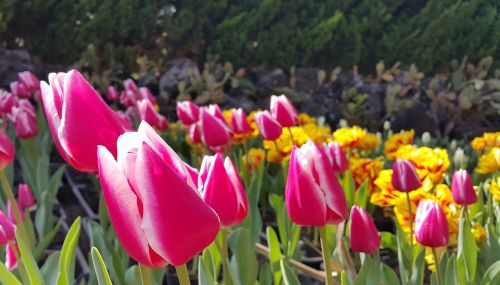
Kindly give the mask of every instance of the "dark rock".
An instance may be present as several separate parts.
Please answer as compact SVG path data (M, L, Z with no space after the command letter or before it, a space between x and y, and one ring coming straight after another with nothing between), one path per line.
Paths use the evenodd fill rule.
M9 87L10 82L14 81L18 79L17 73L28 70L34 72L34 65L33 60L27 50L17 49L13 50L7 49L0 49L0 87Z
M242 108L247 114L257 109L257 106L255 102L248 99L249 98L243 97L232 97L228 98L227 103L225 107L230 108Z
M493 132L498 131L498 128L496 129L492 127L489 128L476 122L471 122L463 121L458 123L451 131L449 135L451 139L470 140L476 137L480 136L485 132Z
M160 95L165 96L169 100L169 94L175 93L177 90L177 85L178 83L187 79L189 70L197 69L197 65L192 59L185 58L173 60L170 64L170 67L167 72L162 75L159 81L159 91Z
M319 69L315 68L297 68L294 73L295 79L295 87L297 92L311 93L316 87L318 84L318 75Z
M395 132L399 132L401 130L405 130L414 129L417 137L418 136L427 131L434 137L440 137L440 131L438 123L434 117L429 113L429 109L422 103L418 103L408 109L399 111L395 116L391 124L392 128Z
M270 95L275 88L280 87L288 86L288 82L287 77L283 70L278 68L271 71L269 71L262 66L251 69L250 79L254 82L256 82L257 90L257 94L262 97L266 97Z

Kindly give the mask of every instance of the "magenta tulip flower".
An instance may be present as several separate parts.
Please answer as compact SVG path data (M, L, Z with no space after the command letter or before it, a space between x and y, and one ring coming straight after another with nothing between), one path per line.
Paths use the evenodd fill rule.
M348 169L349 165L346 154L342 148L338 143L334 142L330 142L328 143L323 143L322 147L324 152L328 159L332 167L334 172L341 173L342 173Z
M448 244L449 236L449 229L447 220L445 214L439 205L434 201L429 199L419 203L416 214L415 223L415 234L416 240L421 244L430 247L440 247Z
M124 89L128 91L129 91L135 95L138 91L138 88L133 79L129 78L123 81Z
M250 125L247 120L247 117L244 111L240 108L236 109L232 109L231 114L231 122L233 131L238 134L244 134L251 133L252 129Z
M274 119L268 111L261 111L256 113L254 117L255 122L260 133L263 138L267 140L275 140L281 136L282 131L282 127L278 121Z
M461 169L454 173L452 181L452 187L451 185L452 195L453 199L456 203L464 206L469 205L476 203L477 199L477 195L473 187L469 173L465 170Z
M217 104L211 104L211 105L204 107L208 112L208 113L222 121L223 123L227 125L226 119L225 118L220 108Z
M20 138L25 139L33 137L38 135L38 131L36 113L34 108L28 100L22 99L18 105L13 107L10 114L8 115L9 119L13 122L16 130L16 136ZM23 104L24 101L27 104Z
M34 206L35 204L35 199L31 190L27 184L19 184L18 187L18 203L22 210L23 209L30 208Z
M11 82L10 85L11 93L15 95L16 97L21 98L29 98L31 94L27 87L22 83L17 81L13 81L15 82Z
M10 244L7 244L6 249L6 256L5 267L10 271L14 270L18 266L18 262L13 249ZM16 243L14 243L15 248L16 246L16 251L19 252L19 249Z
M139 120L145 121L152 126L161 131L165 130L168 126L168 122L164 116L156 112L151 102L147 99L142 99L137 102L137 109Z
M14 105L16 104L16 97L11 93L4 90L0 90L0 113L9 113Z
M114 86L111 85L107 87L107 97L109 101L114 101L118 100L119 96L118 92Z
M243 221L247 214L248 210L248 201L240 177L231 160L227 156L224 161L221 155L222 154L218 153L213 156L205 156L202 163L199 175L198 189L202 195L205 202L215 210L219 217L222 227L230 227Z
M119 110L115 111L115 112L120 122L124 128L128 130L132 130L134 129L133 125L132 120L128 114L122 111Z
M9 137L5 134L3 130L0 130L0 170L2 170L9 164L13 161L15 154L15 149L13 144Z
M6 209L8 214L8 216L12 223L17 224L16 218L15 216L14 209L11 204L10 201L7 201L6 205ZM25 214L24 212L20 207L17 201L15 201L16 206L20 214L22 221L26 220L25 219Z
M392 175L392 184L395 189L402 192L409 192L417 189L421 187L422 185L421 181L416 171L414 164L410 160L406 160L398 158L394 163L392 167L393 170Z
M29 92L36 92L40 90L40 80L31 72L29 71L19 72L18 75L19 81L24 84Z
M349 238L351 249L355 252L361 252L365 253L372 254L378 250L380 246L380 237L376 227L368 212L363 208L355 205L351 207L350 222L350 231Z
M120 104L127 107L135 106L135 105L137 101L137 97L135 93L129 90L125 90L121 92L120 99Z
M72 70L67 73L49 74L50 85L43 81L41 83L43 105L47 116L48 124L56 146L62 156L68 164L80 171L87 172L97 172L97 158L96 153L98 145L104 145L112 154L116 155L116 140L126 130L114 111L106 104L102 98L77 70Z
M99 171L104 197L114 229L120 242L131 257L147 267L160 267L169 263L175 266L182 265L213 242L220 228L219 218L212 208L205 204L198 191L193 178L197 176L161 138L150 125L142 121L137 132L128 132L120 136L117 142L118 154L116 161L112 153L102 146L98 148Z
M298 113L294 106L288 99L285 95L275 96L277 95L271 95L270 110L273 117L284 127L289 127L293 126L298 123Z
M191 142L194 143L200 143L201 141L201 135L200 133L198 124L193 124L188 127L188 136Z
M184 125L191 125L195 123L199 120L199 109L195 104L190 101L183 101L181 102L177 102L176 112L179 119Z
M327 159L319 148L310 140L299 148L295 147L292 149L289 166L287 183L285 193L286 206L290 217L296 224L303 225L323 227L327 224L337 224L343 221L347 214L347 204L344 192L339 183L335 175L331 172L331 168Z
M15 240L15 223L11 223L13 222L3 213L5 212L0 211L0 228L1 226L5 234L7 240Z
M156 105L157 103L157 102L151 91L146 87L140 87L138 90L138 94L140 99L145 99L150 101L152 105Z
M2 246L6 244L8 242L6 233L5 232L2 226L0 224L0 246Z
M202 140L204 144L210 147L216 147L228 144L231 138L231 131L225 122L221 120L216 116L211 114L209 108L203 106L200 110L200 127Z

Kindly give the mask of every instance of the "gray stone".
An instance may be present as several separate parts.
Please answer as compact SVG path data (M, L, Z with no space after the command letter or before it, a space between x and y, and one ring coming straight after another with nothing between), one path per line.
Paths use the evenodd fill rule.
M315 89L318 84L318 75L319 69L317 68L297 68L295 71L295 87L298 92L310 93Z
M159 81L159 91L161 96L165 96L169 100L169 94L176 93L178 83L183 81L187 79L189 70L197 69L196 63L192 60L187 58L182 58L171 61L169 70L164 73L161 77Z
M270 71L261 66L251 69L250 79L254 82L256 82L257 90L257 94L261 97L266 97L270 95L276 87L281 87L288 86L288 80L286 75L283 70L278 68Z
M34 67L33 60L27 50L19 49L14 50L6 49L0 49L0 87L9 87L10 82L14 81L18 79L17 73L28 70L30 71L34 71Z

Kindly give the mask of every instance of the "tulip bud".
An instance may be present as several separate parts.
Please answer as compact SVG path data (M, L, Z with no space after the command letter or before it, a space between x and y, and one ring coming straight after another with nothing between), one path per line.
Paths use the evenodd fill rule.
M0 90L0 113L9 113L14 105L16 104L16 98L13 94L8 92L4 90Z
M7 209L8 216L11 221L13 224L17 224L16 218L15 215L14 210L10 202L11 201L7 201L6 209ZM25 220L25 216L24 212L20 207L17 201L16 200L15 206L17 207L23 221Z
M149 89L150 88L144 87L140 87L138 90L139 98L141 99L145 99L150 101L152 105L156 105L157 103L156 99L155 98Z
M128 132L120 136L117 142L118 155L116 160L104 146L98 146L99 177L109 215L119 241L129 255L138 262L149 267L162 267L169 263L175 266L184 264L212 243L220 229L220 223L217 214L202 199L193 178L197 176L162 139L147 122L142 121L137 132Z
M177 102L177 107L176 109L178 118L179 118L184 125L190 125L196 123L199 119L199 109L195 104L190 101L183 101L181 102Z
M378 250L380 246L380 237L376 227L368 212L363 208L355 205L351 207L350 222L350 229L349 240L351 248L354 252L361 252L365 253L372 254Z
M5 234L7 240L14 240L15 238L15 223L11 223L13 222L3 213L5 212L0 211L0 225L2 228Z
M328 159L332 167L334 172L342 173L348 169L349 165L346 154L342 148L338 143L334 142L330 142L328 143L323 143L323 151Z
M35 199L31 190L27 184L19 184L18 187L18 203L21 208L21 209L30 208L35 205Z
M29 92L35 92L40 90L40 81L32 72L28 71L26 71L18 73L19 81L23 83L26 87Z
M17 81L13 81L15 82L11 82L10 85L11 93L15 95L16 97L21 98L29 98L31 94L30 93L26 86L24 84Z
M416 240L421 244L430 247L439 247L447 245L449 238L449 230L446 215L438 204L432 200L428 199L420 202L416 212L415 223L415 234Z
M5 231L1 225L0 226L0 246L2 246L6 244L8 242L6 233L5 232Z
M139 120L143 120L152 126L161 131L165 130L168 126L166 118L162 115L156 112L151 102L147 99L142 99L137 102L137 109Z
M6 249L6 256L5 267L10 271L14 270L18 266L18 262L13 249L11 245L9 244L7 244ZM16 251L19 252L19 249L16 243L14 243L15 248L16 246Z
M191 142L193 143L197 143L201 142L201 137L198 124L193 124L188 127L188 136Z
M135 95L138 91L138 89L133 79L129 78L123 81L124 89L128 91L129 91Z
M251 126L250 125L247 120L247 117L244 111L240 108L236 109L232 109L231 114L231 121L232 127L234 132L238 134L244 134L252 132Z
M4 169L7 165L11 163L14 158L15 154L15 151L14 146L12 142L9 137L5 134L3 130L0 130L0 169Z
M424 132L423 134L422 132L421 140L422 138L422 143L427 146L430 145L431 141L432 138L430 133L428 132Z
M67 73L49 74L50 85L43 81L41 83L42 99L50 130L54 139L55 144L61 155L68 164L80 171L87 172L97 172L97 160L96 151L98 145L104 145L116 156L116 139L127 130L122 123L115 112L107 105L103 99L78 71L72 70Z
M119 96L118 92L114 86L111 85L107 87L107 96L108 100L113 101L114 101L118 100Z
M294 106L288 99L285 95L275 96L277 95L271 95L270 110L273 117L284 127L289 127L297 124L298 120L298 113Z
M274 119L268 111L261 111L256 113L254 117L255 122L260 133L263 138L267 140L275 140L281 136L282 131L282 127L278 121Z
M134 129L131 118L130 118L129 114L126 113L122 111L115 111L116 114L121 124L124 128L128 130L132 130Z
M289 216L296 224L321 227L327 224L337 224L343 221L347 214L347 204L344 192L339 183L336 177L332 172L328 160L319 148L310 140L299 148L295 147L292 149L288 172L288 178L286 186L285 195L286 205Z
M231 160L227 156L223 162L222 155L219 153L213 156L205 156L202 162L200 169L198 188L203 197L204 201L218 214L222 227L229 227L240 223L246 217L248 210L248 204L246 195L240 177Z
M222 121L223 123L227 125L226 120L220 108L217 104L212 104L207 107L204 108L209 111L208 112L208 113Z
M133 92L129 90L123 90L120 96L120 104L124 105L122 106L130 107L135 105L137 100L136 94Z
M402 192L409 192L421 188L422 184L413 164L411 161L398 158L394 163L392 169L393 169L392 176L392 184L395 189Z
M464 206L474 204L477 200L477 195L473 187L469 173L465 170L462 169L455 172L453 176L451 190L452 188L452 195L453 199L456 203Z
M466 158L464 150L460 147L458 147L455 152L453 156L453 162L455 166L456 167L458 168L466 164Z
M231 132L225 122L216 116L211 114L209 108L204 107L200 109L200 128L201 132L202 140L204 144L210 147L215 147L224 145L229 143L231 136Z
M30 102L24 99L19 101L26 101L31 108L28 108L20 106L18 107L14 106L11 110L11 112L8 117L13 123L15 127L17 137L24 139L30 138L38 135L37 121L36 114Z

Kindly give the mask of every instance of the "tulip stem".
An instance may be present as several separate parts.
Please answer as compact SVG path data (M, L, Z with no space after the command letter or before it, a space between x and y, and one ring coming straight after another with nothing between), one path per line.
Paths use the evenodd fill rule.
M27 233L17 202L15 198L9 182L3 170L0 170L0 178L3 190L7 197L11 205L12 210L13 210L16 222L16 226L19 228L19 232L21 236L24 240L28 248L28 250L31 250L31 246Z
M139 264L140 273L142 281L142 285L151 285L153 284L151 274L151 270L147 267L141 264Z
M178 266L175 267L180 285L191 285L188 272L186 265L186 264Z
M411 201L409 192L406 192L407 204L408 205L409 219L410 239L410 264L413 264L413 219L412 214ZM410 265L409 272L410 276L412 276L412 265Z
M333 280L332 269L330 260L331 250L330 252L327 236L327 231L326 226L319 228L320 235L321 239L322 252L325 270L326 276L326 285L333 285Z
M222 228L220 232L221 236L222 246L219 248L223 264L223 284L228 285L232 285L233 283L232 275L231 275L228 256L228 244L227 237L228 233L226 228Z
M292 147L293 146L295 145L294 140L294 138L290 127L287 127L287 128L289 132L292 143Z
M436 271L437 281L437 285L441 285L441 275L439 269L439 265L437 255L435 248L432 248L432 252L434 260L434 263Z

